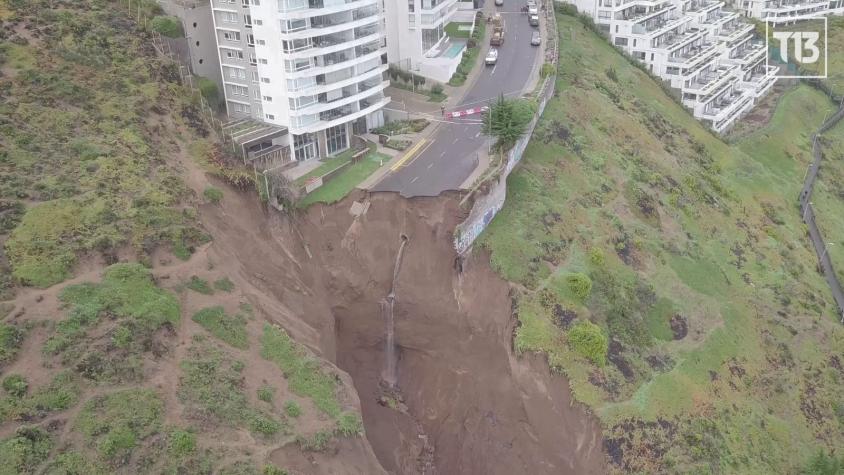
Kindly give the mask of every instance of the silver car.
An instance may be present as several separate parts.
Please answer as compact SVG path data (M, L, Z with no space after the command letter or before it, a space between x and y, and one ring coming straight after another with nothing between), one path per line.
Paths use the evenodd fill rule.
M540 32L536 31L535 30L532 34L531 41L531 45L535 46L539 46L541 43L541 37Z

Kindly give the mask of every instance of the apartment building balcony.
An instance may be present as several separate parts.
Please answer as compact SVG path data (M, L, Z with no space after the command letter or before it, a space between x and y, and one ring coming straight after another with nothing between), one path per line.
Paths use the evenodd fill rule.
M706 13L718 8L725 6L723 2L712 0L693 0L689 2L688 7L685 11L685 13L690 14L695 14Z
M735 80L734 74L736 67L734 66L727 67L721 66L714 70L699 73L694 79L685 83L682 88L682 93L696 94L698 97L703 96L707 96L718 89L731 81Z
M753 25L737 19L733 22L725 25L719 30L718 35L719 40L729 44L746 36L752 34L755 28Z
M379 94L379 100L366 99L367 107L361 108L361 102L344 106L338 110L313 115L304 117L292 118L291 124L289 128L291 134L299 135L306 133L312 133L349 122L377 111L387 105L390 101L390 97Z
M354 74L354 68L350 68L350 72L341 76L339 79L326 80L324 75L317 76L312 84L298 89L288 89L288 97L311 96L316 95L359 83L362 84L367 81L374 81L380 84L384 73L388 70L388 65L384 64L376 67L360 74Z
M614 17L617 20L627 21L635 23L641 23L646 22L662 15L666 15L676 11L676 7L670 4L666 4L654 9L642 7L633 6L617 13Z
M655 37L668 32L692 20L690 17L667 17L664 19L660 19L657 21L649 21L645 24L637 24L633 26L632 33L651 37Z
M389 85L389 81L382 80L376 86L360 91L355 85L346 86L341 90L339 95L333 95L329 96L328 93L320 94L315 102L302 108L290 110L290 115L302 117L311 116L318 114L322 114L341 109L369 96L376 92L382 91ZM336 92L335 88L332 92Z
M287 71L286 75L288 79L294 79L325 74L341 70L348 67L364 63L371 60L380 58L382 54L383 50L378 50L362 56L357 57L353 54L353 50L346 50L339 53L334 53L311 59L307 64L298 68L294 71Z
M729 128L746 112L753 106L755 96L738 90L729 90L705 105L699 113L695 114L698 118L711 122L714 130L719 133L723 132Z
M787 1L780 1L777 5L771 6L765 6L762 10L763 14L767 13L769 17L796 16L812 13L816 11L829 9L830 0L814 1Z
M707 60L713 59L720 54L719 47L716 43L706 42L691 47L680 52L675 53L667 58L669 65L684 69L691 68L697 64L702 63Z
M694 28L689 28L682 32L670 31L658 37L655 37L651 42L651 46L656 49L666 50L670 52L680 49L689 44L702 39L704 31Z
M307 58L341 52L353 48L357 51L371 50L366 53L367 54L375 49L369 47L362 49L357 48L363 46L376 43L380 45L383 40L384 36L378 29L374 29L372 33L355 38L347 33L346 35L330 35L318 37L308 40L299 40L305 42L294 50L283 50L282 54L285 59L296 59Z
M769 91L776 81L779 68L775 66L760 66L762 67L742 79L739 84L741 89L749 91L756 97L762 97Z
M650 9L669 4L671 0L616 0L612 3L608 2L598 6L611 7L613 12L617 12L634 7L640 7Z
M278 0L278 10L283 19L299 19L342 12L356 9L372 5L378 5L381 0Z
M283 40L290 40L304 39L319 36L323 36L340 33L355 29L372 25L376 28L381 22L383 16L376 12L375 14L355 20L350 17L345 21L328 24L311 25L304 28L296 28L281 32L279 36Z
M750 40L749 41L730 52L728 57L724 58L724 62L728 64L735 64L745 66L753 64L761 59L765 56L767 49L764 41Z

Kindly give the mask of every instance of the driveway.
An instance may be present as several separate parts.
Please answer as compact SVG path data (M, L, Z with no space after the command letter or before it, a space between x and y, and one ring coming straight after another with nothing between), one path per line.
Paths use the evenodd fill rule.
M444 191L458 189L474 170L478 162L477 152L488 146L490 140L481 133L480 116L471 116L465 119L456 119L447 123L441 123L421 153L409 163L386 176L372 190L398 192L404 197L421 196L435 196ZM499 57L496 66L484 66L483 61L489 46L487 38L476 67L485 68L456 110L487 104L503 93L509 97L519 96L530 78L533 70L538 64L543 47L531 46L530 41L532 34L537 28L529 26L527 16L518 11L524 3L520 0L505 0L505 5L498 8L505 20L505 42L499 49Z

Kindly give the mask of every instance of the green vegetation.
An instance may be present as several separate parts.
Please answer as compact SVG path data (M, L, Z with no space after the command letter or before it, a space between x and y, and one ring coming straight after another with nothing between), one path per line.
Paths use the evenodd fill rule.
M214 288L221 291L226 292L232 292L234 289L234 283L227 277L222 277L214 282Z
M262 471L262 475L288 475L288 472L286 470L279 468L272 464L268 464L263 467Z
M423 131L431 122L426 119L415 119L411 120L402 120L387 122L384 126L373 129L372 132L381 135L394 135L416 133Z
M555 97L548 104L518 169L508 179L508 201L477 243L488 250L493 268L520 287L515 349L545 353L552 368L568 375L575 398L591 407L602 421L605 446L615 471L633 473L799 473L820 448L828 450L844 445L844 422L835 403L844 383L840 376L844 335L826 283L815 270L815 258L795 203L811 153L811 134L834 106L824 94L803 84L784 93L769 124L728 144L706 129L664 92L663 87L630 62L578 18L559 14L560 58ZM837 229L844 212L835 164L820 173L829 180L826 199L820 193L815 205L827 202L829 229ZM826 135L831 162L841 162L843 126Z
M275 388L268 386L263 386L257 389L257 396L259 400L272 404L274 398Z
M14 397L20 398L24 396L28 390L29 385L27 381L23 376L17 374L13 374L5 377L2 382L3 389L10 395Z
M39 465L46 460L53 445L53 441L48 433L42 429L36 427L20 426L15 432L13 436L0 441L0 475L14 475L34 473Z
M810 460L806 467L801 473L805 475L839 475L844 474L844 455L840 456L830 455L823 451L820 451Z
M486 23L482 15L479 11L476 18L476 27L467 43L467 47L464 52L457 70L450 79L448 84L455 87L459 87L463 85L471 71L476 66L480 49L480 45L486 38L485 32L486 30Z
M213 204L219 204L222 200L223 196L223 192L218 188L211 186L204 188L203 195L207 200Z
M363 423L360 415L354 412L343 412L337 420L337 426L336 430L337 434L346 437L353 437L363 435Z
M290 417L295 418L299 417L302 413L301 407L293 400L285 402L284 407L284 411L286 415Z
M2 322L0 322L0 366L10 362L14 359L23 341L25 334L23 330L16 326Z
M334 203L341 200L356 187L388 161L391 157L375 152L371 152L357 162L347 167L337 175L309 194L297 203L297 207L304 208L318 202L329 204Z
M174 166L161 158L175 151L169 140L207 132L201 122L184 127L196 109L193 98L173 81L179 81L170 64L149 60L154 51L128 31L122 10L110 2L86 3L59 9L45 0L9 3L21 28L3 27L10 32L0 43L0 62L4 71L4 100L0 108L0 195L3 219L2 234L12 227L4 248L6 259L0 259L1 286L8 289L12 281L45 288L69 278L80 254L100 254L111 260L118 249L130 245L140 259L148 259L155 248L162 245L180 246L187 252L204 239L195 218L183 204L190 195ZM163 126L143 119L154 111L172 113L175 123ZM37 39L25 39L16 31L38 31Z
M261 339L261 356L266 359L278 365L285 375L290 391L297 395L310 398L321 411L332 417L340 416L340 406L336 396L337 381L335 376L325 371L317 360L308 355L304 348L292 340L284 330L278 327L266 324Z
M67 317L58 323L53 334L44 344L43 351L48 355L60 355L64 364L73 365L85 377L96 380L105 381L137 380L141 375L141 354L149 350L150 342L157 330L166 325L174 325L180 320L180 310L178 302L174 295L156 286L149 270L138 264L116 264L107 268L100 283L87 283L69 286L61 292L60 299L69 308ZM111 327L111 331L96 338L89 337L92 328ZM101 348L96 343L96 339L111 339L114 349ZM111 319L102 319L107 314Z
M184 32L180 20L175 17L164 15L158 15L153 18L151 22L151 29L167 37L176 38L184 37Z
M161 428L164 409L163 403L156 393L147 389L129 389L94 398L84 405L77 417L75 426L87 439L87 443L94 448L103 460L114 462L127 459L135 448L147 438L157 433Z
M196 436L193 432L180 429L174 429L169 433L168 440L168 450L170 455L177 458L182 458L193 454L196 450L197 445Z
M46 386L38 388L29 395L17 395L7 390L8 395L0 399L0 421L5 422L12 420L30 420L43 417L52 412L68 409L77 403L82 389L77 377L68 371L57 374Z
M445 31L447 35L451 38L469 38L472 25L472 23L450 22L445 27Z
M227 354L205 342L197 342L191 347L189 356L180 363L183 373L179 383L178 395L183 404L188 408L189 414L202 420L210 416L220 423L234 427L245 427L258 435L269 437L283 431L284 425L270 415L249 405L243 386L242 363L231 359Z
M246 319L239 313L232 316L227 315L223 306L206 307L193 315L193 321L197 323L213 335L233 347L240 349L247 349L249 345L248 335L246 331Z
M214 291L210 284L205 280L193 274L190 279L185 285L185 287L191 290L204 295L212 295Z
M536 108L532 102L524 99L505 99L502 94L496 101L490 105L490 111L483 116L483 133L492 136L497 140L496 147L501 150L506 151L513 147L518 140L524 136L527 130L527 126L533 118Z
M606 362L606 355L608 347L608 340L602 329L598 326L586 320L579 322L571 328L567 335L569 344L575 352L588 359L597 365L602 367Z

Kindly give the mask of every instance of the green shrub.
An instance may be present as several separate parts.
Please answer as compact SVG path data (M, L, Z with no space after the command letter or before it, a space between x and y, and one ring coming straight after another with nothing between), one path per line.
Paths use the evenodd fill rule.
M592 288L592 281L587 275L580 273L574 273L566 276L566 282L570 292L581 302L584 302L588 297Z
M91 399L83 408L77 416L76 427L87 439L90 445L94 447L104 460L124 460L129 457L138 443L155 434L160 430L164 412L163 402L154 391L147 389L127 389Z
M327 449L329 443L332 437L332 433L328 431L323 430L318 432L309 438L299 436L295 439L301 450L308 452L321 452Z
M571 348L576 352L599 366L605 365L608 346L608 338L600 327L586 320L581 320L568 331L568 342Z
M545 78L555 73L555 69L556 70L554 65L550 63L544 63L541 68L540 73L541 78Z
M437 83L433 84L430 89L431 94L436 95L442 95L444 92L444 88L441 84Z
M193 274L190 279L186 285L187 288L201 294L208 295L212 295L214 291L207 281Z
M214 204L219 204L223 197L223 192L219 189L210 185L209 187L206 187L203 193L204 197L209 201Z
M216 337L228 344L236 348L243 349L247 349L249 345L245 319L239 314L232 316L228 316L223 307L219 306L203 308L195 314L192 319L197 323Z
M14 359L23 341L25 335L24 331L16 326L0 322L0 365L10 362Z
M276 466L272 464L268 464L263 467L262 471L262 475L288 475L287 471Z
M301 407L296 402L291 400L286 402L284 406L284 410L286 415L290 417L296 418L300 416L302 412Z
M337 433L346 437L353 437L363 434L363 423L359 415L354 412L345 412L337 419Z
M34 473L35 469L47 458L53 445L50 435L42 429L36 427L22 426L17 429L12 437L0 441L0 473L7 474L13 474Z
M216 82L205 77L197 76L197 85L201 95L212 107L219 108L222 102L218 86Z
M168 443L168 449L171 456L179 458L193 454L196 449L196 435L192 432L180 429L176 429L170 432Z
M153 30L165 36L173 38L178 38L184 36L183 28L179 19L175 17L163 15L159 15L152 19L151 26Z
M224 277L219 279L214 282L214 288L226 292L230 292L234 289L234 285L232 281L226 277Z
M5 391L12 396L19 398L24 396L28 390L28 382L22 375L14 374L4 378L2 382L2 386Z
M270 386L264 386L257 389L257 396L259 400L269 403L272 403L274 396L274 388Z

